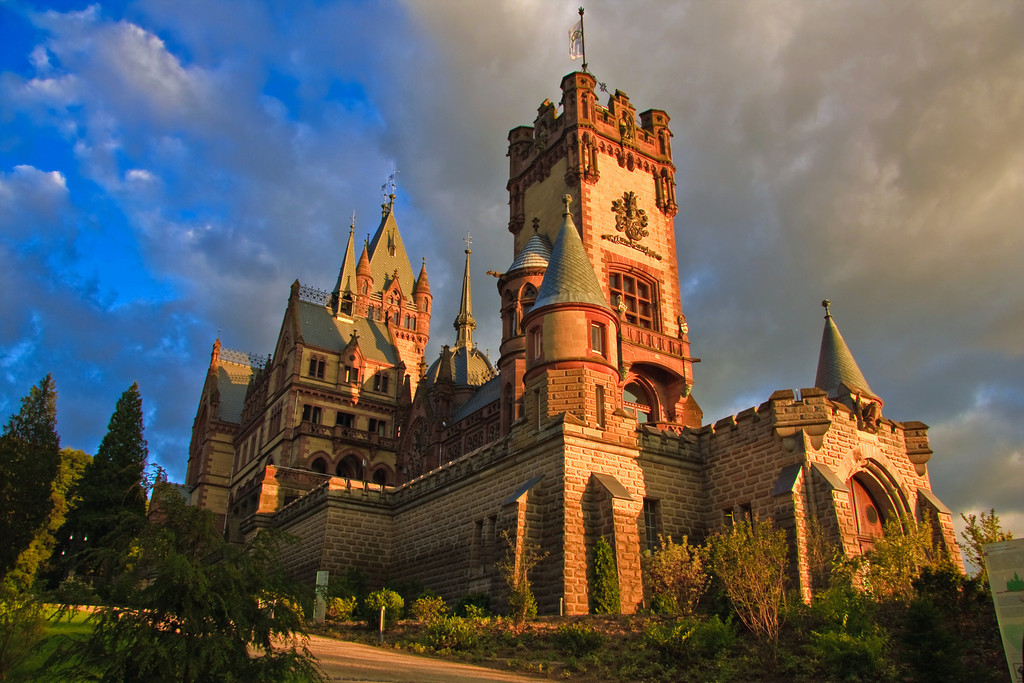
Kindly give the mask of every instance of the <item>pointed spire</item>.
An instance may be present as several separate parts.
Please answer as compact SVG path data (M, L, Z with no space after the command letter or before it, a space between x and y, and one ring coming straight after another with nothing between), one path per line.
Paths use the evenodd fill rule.
M413 290L413 295L430 294L430 288L425 263L425 258L424 256L422 265Z
M219 361L221 349L222 347L220 338L218 336L213 345L211 354L210 371L213 372L219 367Z
M356 260L354 252L354 246L355 214L353 213L347 244L336 285L332 293L335 306L335 314L340 313L343 297L352 295L356 286Z
M563 199L565 210L563 214L563 225L553 247L549 263L539 290L534 310L549 305L563 303L586 303L608 308L602 289L573 220L569 206L573 198L567 194Z
M372 277L370 263L368 253L368 241L364 241L364 247L362 251L356 268L356 272L358 276Z
M457 333L456 348L462 347L473 348L473 331L476 326L475 320L472 315L472 301L470 275L470 258L471 250L469 246L472 240L468 234L465 240L467 247L465 251L466 257L460 309L454 323Z
M830 300L822 300L822 305L826 310L824 327L815 382L816 387L826 391L830 397L836 397L839 392L839 385L843 384L853 391L860 391L873 395L869 386L833 319L830 310Z

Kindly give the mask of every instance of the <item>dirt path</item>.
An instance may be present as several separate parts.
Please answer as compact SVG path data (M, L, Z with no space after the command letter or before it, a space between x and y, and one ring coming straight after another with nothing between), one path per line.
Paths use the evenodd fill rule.
M542 679L465 664L442 661L362 644L336 640L312 634L309 640L309 650L320 660L320 665L330 681L360 681L378 683L486 683L496 681L516 683L536 683Z

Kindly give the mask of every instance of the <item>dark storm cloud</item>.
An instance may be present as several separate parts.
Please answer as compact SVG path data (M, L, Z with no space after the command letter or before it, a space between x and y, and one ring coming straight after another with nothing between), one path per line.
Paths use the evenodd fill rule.
M931 424L933 488L955 512L993 506L1024 533L1024 506L1008 482L1018 481L1024 438L1017 424L1024 376L1024 292L1019 271L1024 258L1024 140L1017 131L1024 114L1024 7L1014 3L588 2L586 56L598 80L627 92L639 109L662 108L670 115L680 210L676 222L684 307L699 364L695 392L709 422L761 402L774 390L812 384L822 325L820 299L831 298L837 322L874 390L886 400L886 415ZM89 353L65 352L112 402L137 372L152 416L148 437L181 478L194 404L217 329L228 347L266 353L272 348L292 279L322 287L333 286L353 209L359 240L377 226L383 179L398 168L398 220L414 269L425 255L435 300L431 353L452 339L465 236L472 234L476 341L496 355L498 331L494 282L483 271L505 269L513 257L508 234L506 134L514 126L531 123L542 100L560 100L559 79L580 64L567 59L567 30L577 18L575 3L505 2L312 3L140 2L114 18L101 10L33 15L45 38L29 56L35 76L0 75L0 116L24 116L63 135L77 167L33 166L37 191L56 170L68 179L67 206L85 204L79 173L124 214L148 274L162 292L151 307L122 292L113 302L101 277L90 300L88 271L76 271L81 290L66 304L5 304L20 327L1 341L8 358L26 357L55 316L67 316ZM46 280L25 261L24 271L0 273L6 286L30 287ZM73 221L57 233L71 263L85 225ZM45 195L29 195L19 205L47 226ZM124 354L102 349L110 333L123 337ZM49 367L44 347L32 372Z

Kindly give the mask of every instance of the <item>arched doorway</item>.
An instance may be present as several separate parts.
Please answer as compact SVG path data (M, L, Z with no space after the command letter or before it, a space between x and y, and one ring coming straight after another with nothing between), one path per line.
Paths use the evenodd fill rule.
M636 415L638 423L644 423L656 420L655 411L656 407L653 397L653 392L636 381L631 381L623 388L623 401L624 407L633 411Z
M887 506L883 507L875 495L870 490L872 481L865 482L863 477L856 476L850 479L849 484L854 510L854 515L857 527L857 535L862 552L872 549L876 539L881 538L884 534L884 524L888 513Z

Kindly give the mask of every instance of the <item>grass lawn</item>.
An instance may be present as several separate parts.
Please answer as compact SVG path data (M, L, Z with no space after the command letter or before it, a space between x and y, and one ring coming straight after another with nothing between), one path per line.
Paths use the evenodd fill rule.
M46 669L46 662L64 639L83 640L92 632L92 624L87 622L90 613L83 611L76 611L69 614L65 613L59 620L51 620L47 625L44 637L29 657L11 672L9 680L14 681L67 681L66 676L50 675Z

